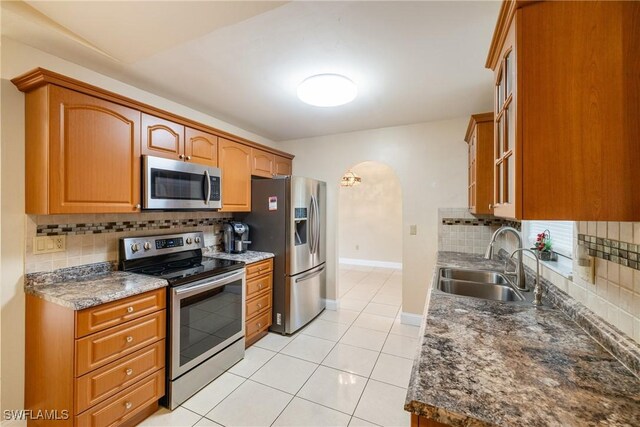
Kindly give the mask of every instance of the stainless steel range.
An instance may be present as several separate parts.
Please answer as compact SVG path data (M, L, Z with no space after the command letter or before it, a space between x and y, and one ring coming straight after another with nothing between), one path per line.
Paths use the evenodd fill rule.
M203 257L204 238L202 232L174 234L120 239L121 270L130 272L161 277L169 281L167 336L167 393L163 404L172 410L244 357L245 338L245 266L242 262Z

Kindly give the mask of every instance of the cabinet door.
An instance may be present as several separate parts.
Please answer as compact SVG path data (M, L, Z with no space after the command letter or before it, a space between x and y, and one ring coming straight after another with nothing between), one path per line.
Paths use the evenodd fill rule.
M218 145L218 155L221 172L222 190L222 211L233 212L247 212L251 210L251 148L246 146L223 138L219 138Z
M190 128L185 128L185 160L191 162L216 167L218 166L218 138L217 136Z
M477 137L477 125L472 133L471 138L469 142L468 149L468 199L469 209L471 213L476 213L476 159Z
M274 168L274 175L292 175L292 160L281 156L275 155Z
M495 76L495 103L494 154L495 161L494 170L494 216L509 218L521 218L520 168L517 160L520 156L519 147L520 142L517 137L517 121L516 110L517 106L516 71L515 25L512 23L504 44Z
M255 176L259 176L269 178L273 177L274 169L274 155L265 151L259 149L251 148L252 156L252 165L251 174Z
M142 116L142 154L166 158L174 160L182 160L184 157L184 126L180 125L176 123L143 113Z
M140 199L140 112L120 105L51 85L49 118L50 126L50 145L49 178L50 182L49 214L72 213L96 213L131 212L139 209Z

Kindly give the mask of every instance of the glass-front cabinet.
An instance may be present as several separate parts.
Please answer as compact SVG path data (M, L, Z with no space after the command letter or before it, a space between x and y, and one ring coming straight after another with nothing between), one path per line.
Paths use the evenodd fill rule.
M519 192L515 189L518 181L516 176L519 172L517 163L516 110L516 67L515 28L513 24L507 35L498 65L495 71L495 92L494 149L494 214L499 217L516 218L519 211Z

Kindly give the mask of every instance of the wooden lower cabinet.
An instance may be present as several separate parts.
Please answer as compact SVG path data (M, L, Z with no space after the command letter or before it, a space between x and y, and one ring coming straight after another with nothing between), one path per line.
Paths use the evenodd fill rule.
M116 301L76 311L31 295L26 295L25 408L34 412L57 410L59 414L68 414L67 419L57 420L32 419L28 421L28 426L125 426L137 424L157 409L159 400L165 393L166 290L160 289Z
M448 425L420 416L414 413L411 413L411 427L447 427Z
M268 330L272 323L273 265L273 259L269 259L253 263L247 265L246 270L247 281L246 282L246 307L245 316L246 320L245 327L246 347L250 346L268 333Z

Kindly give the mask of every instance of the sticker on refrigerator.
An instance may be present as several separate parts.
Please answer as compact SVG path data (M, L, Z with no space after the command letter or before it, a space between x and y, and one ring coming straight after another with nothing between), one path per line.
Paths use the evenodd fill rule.
M270 196L268 199L269 211L276 211L277 209L277 197L275 196Z

